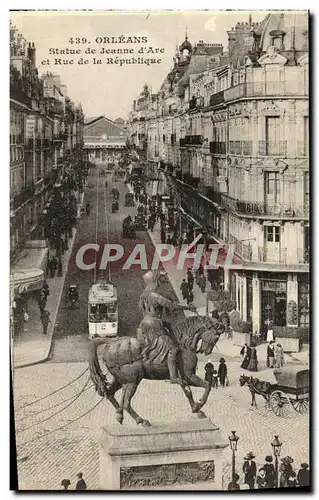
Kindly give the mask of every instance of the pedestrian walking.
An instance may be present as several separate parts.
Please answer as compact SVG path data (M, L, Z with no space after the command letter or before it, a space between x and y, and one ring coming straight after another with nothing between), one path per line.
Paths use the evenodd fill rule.
M241 349L240 354L242 358L241 368L246 369L248 367L251 355L251 348L245 343L243 348Z
M161 243L164 244L166 243L166 234L164 229L162 228L161 229L160 236L161 240Z
M255 455L251 452L250 451L244 459L243 469L244 477L244 482L249 485L249 489L254 489L257 470L256 466L256 462L254 461Z
M250 353L250 357L249 362L247 366L247 370L253 372L257 372L258 370L258 364L257 351L255 347L252 347Z
M41 320L43 328L43 334L46 336L49 323L51 323L50 316L50 315L49 311L45 310L44 310L41 315Z
M272 462L273 462L273 456L269 455L265 457L265 463L262 468L266 471L266 475L267 487L268 489L274 488L276 475L274 466Z
M47 299L46 296L42 295L41 296L39 301L39 305L40 315L42 315L42 314L45 309L47 303Z
M273 341L270 341L267 347L267 367L272 368L274 367L275 358L274 343Z
M273 342L274 340L274 334L273 329L271 321L268 326L267 334L266 339L267 342Z
M83 479L83 475L81 472L77 474L78 480L76 486L76 490L86 490L87 488L87 486L85 480Z
M189 290L188 293L188 295L186 300L188 305L193 303L194 297L193 292Z
M279 469L280 473L280 487L289 487L288 483L292 473L294 472L292 464L294 461L291 456L286 456L281 459L281 464Z
M260 489L268 489L267 479L266 476L266 472L264 468L260 468L257 475L256 480L257 488Z
M54 278L58 265L58 262L55 256L51 259L51 269L50 267L51 274L51 278Z
M302 487L308 487L310 484L310 476L309 465L306 463L302 463L298 472L297 477L297 481L299 486Z
M46 281L47 280L44 280L42 288L42 292L45 297L48 297L50 294L49 286Z
M203 293L205 293L206 289L206 279L205 274L204 276L203 274L199 276L198 281L198 285L202 292Z
M212 388L213 388L217 389L218 387L218 374L217 370L214 370L213 373L212 384Z
M68 486L69 487L71 483L69 479L63 479L61 483L61 487L62 485L64 490L68 490Z
M187 280L190 292L191 290L192 292L194 281L194 279L193 274L191 268L188 268L187 271Z
M219 362L218 375L219 380L222 387L226 386L225 385L227 374L227 366L224 358L220 358Z
M189 292L189 288L188 283L187 284L185 277L182 281L181 286L180 284L180 289L182 293L183 300L186 300L188 296Z
M62 277L63 273L62 262L61 258L58 262L57 271L59 272L57 273L59 277Z
M275 348L275 358L274 363L277 368L281 368L283 366L284 362L284 350L280 343L278 343Z

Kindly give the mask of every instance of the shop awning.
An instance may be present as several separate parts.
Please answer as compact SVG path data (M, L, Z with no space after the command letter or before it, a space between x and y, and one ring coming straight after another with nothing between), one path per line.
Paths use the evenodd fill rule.
M18 296L24 293L28 293L42 288L43 283L44 279L44 271L40 269L34 268L36 269L15 270L11 273L10 280L10 284L14 291L14 296Z

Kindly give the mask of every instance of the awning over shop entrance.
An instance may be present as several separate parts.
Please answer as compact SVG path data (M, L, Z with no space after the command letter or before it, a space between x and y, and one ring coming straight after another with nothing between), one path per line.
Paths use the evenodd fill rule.
M24 293L28 293L42 288L43 283L44 279L44 271L40 269L34 268L36 269L27 269L23 270L21 269L17 270L13 270L10 277L10 284L13 289L15 298Z

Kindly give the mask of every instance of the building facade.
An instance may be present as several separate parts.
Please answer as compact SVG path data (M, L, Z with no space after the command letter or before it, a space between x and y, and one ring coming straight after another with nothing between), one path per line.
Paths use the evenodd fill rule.
M98 116L100 117L88 118L85 120L84 131L84 149L89 160L97 164L103 164L109 168L113 168L119 165L119 161L126 146L126 142L127 136L125 128L118 124L109 119L104 116Z
M151 168L165 170L182 209L220 244L233 244L241 263L224 270L224 285L231 293L244 320L250 321L254 332L264 330L271 320L275 326L307 327L309 323L309 179L308 104L308 18L306 13L278 13L267 15L262 23L253 23L250 15L248 23L238 23L228 34L228 50L201 41L193 47L186 38L174 58L174 66L163 83L158 94L154 95L145 88L134 105L129 122L130 140L134 148L144 153Z
M26 42L12 24L10 30L10 259L12 276L17 276L22 268L26 274L25 283L19 283L25 292L28 288L33 290L36 283L31 282L35 275L42 275L34 272L34 268L45 270L48 253L51 247L48 234L54 220L54 203L61 196L68 196L65 188L71 177L80 182L74 188L79 187L83 171L82 155L84 115L81 106L77 106L68 98L66 87L61 84L59 76L48 73L39 77L36 65L36 49L33 44ZM14 291L15 297L19 296L20 292L15 286ZM63 188L65 193L61 195Z

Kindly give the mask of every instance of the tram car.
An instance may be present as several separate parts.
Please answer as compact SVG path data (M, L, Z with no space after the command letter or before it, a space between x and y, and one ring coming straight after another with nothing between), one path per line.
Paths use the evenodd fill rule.
M98 283L91 286L89 291L88 304L88 314L89 336L90 339L97 337L112 337L118 335L118 313L117 290L113 284L109 283Z

